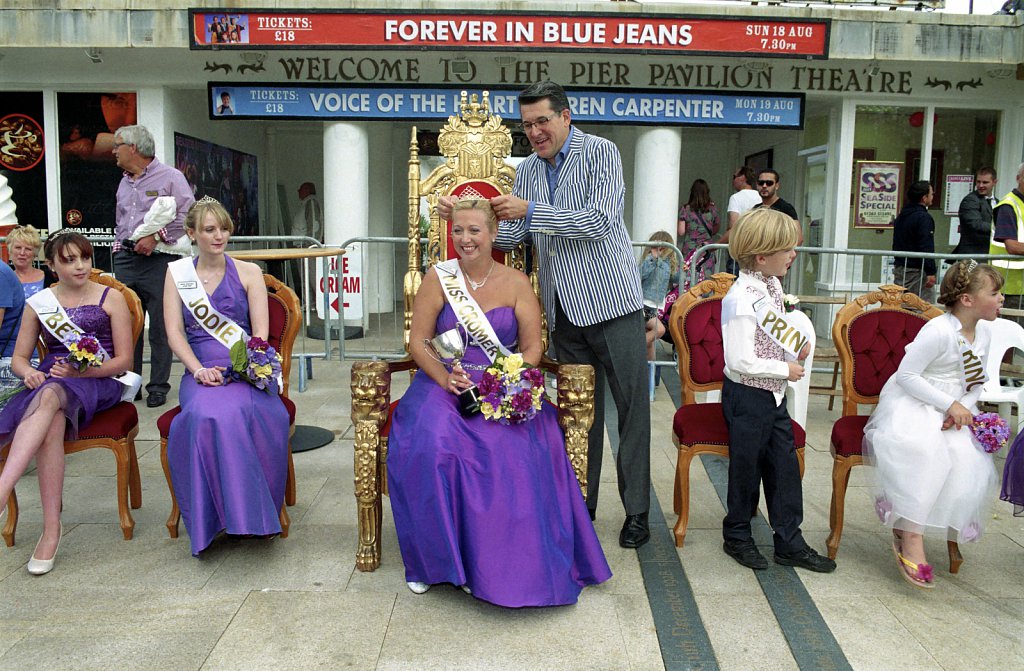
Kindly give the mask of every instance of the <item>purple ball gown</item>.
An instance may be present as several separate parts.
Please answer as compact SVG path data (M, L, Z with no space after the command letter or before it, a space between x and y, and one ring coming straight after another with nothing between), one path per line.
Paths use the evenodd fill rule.
M120 401L123 386L112 378L49 378L37 389L24 391L11 398L0 413L0 444L9 441L20 423L39 406L34 402L41 390L49 388L57 391L67 420L65 435L65 440L76 440L79 434L79 428L90 423L96 412L110 408ZM113 357L114 351L109 315L101 308L110 290L108 286L104 291L98 304L65 309L70 319L85 333L95 335L104 349ZM65 346L41 326L42 336L47 348L47 354L37 368L44 373L48 372L57 361L68 356L69 352Z
M190 538L192 555L197 555L209 546L219 531L240 535L268 535L280 533L279 512L283 503L287 473L289 420L287 411L278 395L259 390L245 382L232 382L224 386L210 387L199 385L187 370L180 385L179 400L182 411L172 422L168 438L168 458L175 495ZM249 331L248 298L232 259L226 256L225 276L210 298L215 308ZM223 366L230 370L230 351L206 332L182 306L186 336L193 351L204 367Z
M486 420L480 415L465 420L458 412L456 398L422 373L417 373L394 413L389 439L388 480L391 504L408 581L467 585L474 596L504 607L547 606L575 603L582 588L612 577L567 456L555 408L546 402L541 412L527 423L509 426ZM513 308L500 307L486 313L498 337L505 345L516 342L518 329ZM456 327L456 319L447 303L437 319L437 333ZM489 363L483 351L471 345L463 361L474 364ZM482 371L469 370L470 377L479 381Z
M1002 485L1000 499L1014 504L1014 516L1024 516L1024 432L1020 432L1015 439L1009 451L1004 465Z

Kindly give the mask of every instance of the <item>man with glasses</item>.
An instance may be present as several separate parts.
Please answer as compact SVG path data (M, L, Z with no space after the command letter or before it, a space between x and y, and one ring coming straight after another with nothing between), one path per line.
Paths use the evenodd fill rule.
M799 222L799 218L797 212L793 206L778 195L780 184L780 174L771 168L760 172L756 181L758 193L762 201L754 207L764 207L779 211Z
M501 223L495 246L509 250L529 236L538 260L543 300L559 362L591 364L595 370L594 423L589 435L588 504L592 518L596 515L604 441L604 390L607 382L617 407L620 444L616 461L619 491L627 516L619 537L620 546L634 549L649 541L648 515L650 491L650 429L645 334L640 276L623 218L625 188L618 148L609 140L584 133L572 125L568 99L562 87L548 80L531 85L518 96L522 127L535 153L518 166L511 195L494 197L490 202ZM442 218L450 218L452 198L441 198L437 209Z
M149 382L146 386L148 407L158 407L164 404L170 387L171 352L167 341L163 317L163 290L167 265L179 256L155 250L158 241L173 246L184 234L184 218L194 202L192 190L182 172L155 159L155 143L148 129L140 125L122 126L115 132L114 157L124 174L117 191L115 241L112 246L114 275L136 293L149 317L149 335L151 366ZM160 196L173 196L177 206L174 220L156 233L142 237L135 242L130 239L134 231L144 223L144 217ZM136 344L133 370L142 373L143 338L139 338Z

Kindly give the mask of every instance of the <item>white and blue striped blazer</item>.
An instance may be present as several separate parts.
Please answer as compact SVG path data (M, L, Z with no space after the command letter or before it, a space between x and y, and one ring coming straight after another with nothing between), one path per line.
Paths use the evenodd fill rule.
M587 134L574 127L569 137L570 147L559 174L553 197L549 192L544 160L534 153L518 166L512 194L535 204L529 230L524 219L501 221L495 246L510 250L529 235L539 260L539 280L549 327L554 330L556 294L566 315L576 326L588 326L640 310L643 304L639 270L623 220L624 186L621 160L617 147L607 139Z

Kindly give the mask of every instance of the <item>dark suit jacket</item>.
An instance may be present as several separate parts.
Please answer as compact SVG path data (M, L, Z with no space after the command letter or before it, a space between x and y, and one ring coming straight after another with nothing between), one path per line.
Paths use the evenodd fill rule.
M988 199L980 196L977 191L972 191L964 197L959 206L960 240L953 252L959 254L988 254L993 220L993 212L991 204Z

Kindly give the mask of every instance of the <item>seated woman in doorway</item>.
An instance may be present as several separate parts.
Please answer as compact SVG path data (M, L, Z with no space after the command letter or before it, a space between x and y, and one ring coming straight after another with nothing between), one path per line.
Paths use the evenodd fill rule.
M8 233L6 242L9 249L11 261L9 265L15 272L22 286L26 299L57 281L56 277L48 267L37 268L34 264L42 247L42 241L38 230L29 225L16 227Z
M92 245L83 235L65 230L49 238L45 248L46 261L59 277L60 284L33 294L24 312L11 366L27 387L12 398L0 413L0 444L12 443L0 480L0 502L5 506L14 487L34 456L36 463L43 517L43 533L27 566L28 573L39 576L52 570L62 534L61 516L64 473L64 439L76 440L80 427L87 426L97 412L114 406L121 398L132 398L142 380L129 371L133 360L131 316L122 294L89 280L92 267ZM36 369L29 360L35 350L41 329L48 353Z
M289 418L272 382L264 389L232 379L230 348L240 340L267 339L269 327L268 296L262 273L256 264L231 259L224 252L234 227L226 210L213 198L204 197L191 208L185 219L186 232L198 247L198 257L181 259L169 265L164 288L164 316L170 348L186 367L178 393L182 412L174 419L169 430L167 454L174 492L190 538L192 554L198 556L221 530L233 535L273 536L281 532L279 516L284 497L287 473Z
M413 593L424 593L432 584L451 583L483 600L505 607L550 606L575 603L583 586L600 583L612 577L567 456L555 408L546 402L530 421L507 425L460 413L457 395L481 380L483 367L516 347L527 364L536 365L541 357L541 312L527 276L494 261L491 255L498 224L487 200L459 200L453 209L451 236L460 258L440 263L427 273L415 298L410 339L410 352L420 368L395 412L389 440L388 486L408 584ZM469 341L462 363L450 371L435 358L425 341L454 329ZM473 322L473 337L466 336L465 322ZM453 310L451 300L459 302L459 317Z

